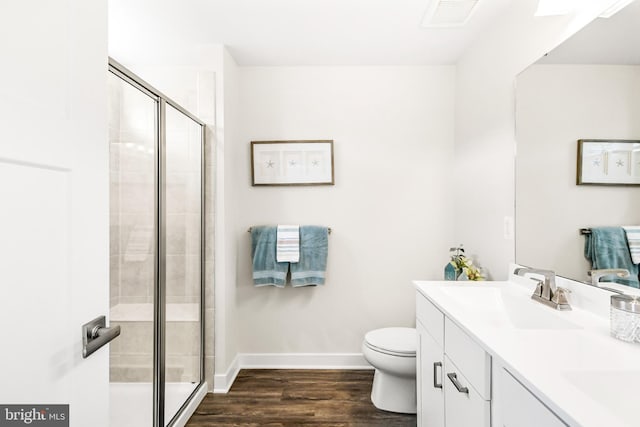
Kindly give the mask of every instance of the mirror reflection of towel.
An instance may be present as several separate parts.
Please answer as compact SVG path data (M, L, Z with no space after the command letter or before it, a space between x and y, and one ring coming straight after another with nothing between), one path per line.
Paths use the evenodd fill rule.
M626 278L621 278L614 276L605 276L603 281L614 282L640 289L640 283L638 277L638 266L632 262L631 256L625 233L622 227L598 227L591 229L591 234L585 235L585 244L584 255L591 263L593 269L625 269L630 272L630 276Z
M624 226L623 228L626 234L627 241L631 255L632 262L635 264L640 264L640 226Z

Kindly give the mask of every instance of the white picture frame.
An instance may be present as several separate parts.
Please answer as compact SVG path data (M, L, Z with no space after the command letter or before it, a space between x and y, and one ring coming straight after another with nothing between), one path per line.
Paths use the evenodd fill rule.
M333 140L292 140L288 141L251 141L252 186L280 186L303 185L334 185Z

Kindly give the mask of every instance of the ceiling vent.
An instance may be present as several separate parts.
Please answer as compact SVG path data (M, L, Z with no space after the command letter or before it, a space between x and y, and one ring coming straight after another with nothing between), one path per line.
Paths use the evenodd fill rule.
M479 0L432 0L430 3L422 21L422 27L429 28L461 27L466 24L472 15Z

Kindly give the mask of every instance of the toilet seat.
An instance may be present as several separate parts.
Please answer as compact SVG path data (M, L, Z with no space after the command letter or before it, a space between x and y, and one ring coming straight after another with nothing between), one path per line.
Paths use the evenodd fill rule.
M364 341L367 347L374 351L394 356L405 357L416 357L417 339L416 329L412 328L394 327L392 328L384 328L371 331L366 334Z

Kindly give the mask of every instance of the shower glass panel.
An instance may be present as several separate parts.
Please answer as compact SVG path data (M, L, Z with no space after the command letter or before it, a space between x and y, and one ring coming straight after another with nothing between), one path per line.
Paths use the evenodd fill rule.
M201 302L202 240L202 201L201 197L202 169L202 127L180 111L167 104L165 117L166 127L165 159L166 207L166 306L165 411L165 422L171 420L183 404L195 390L201 379L202 342L200 316Z
M154 344L153 335L154 292L156 281L156 178L157 100L121 79L109 73L108 77L110 96L109 114L110 178L110 323L121 327L121 336L110 344L110 378L111 426L151 426L153 406L153 364Z

